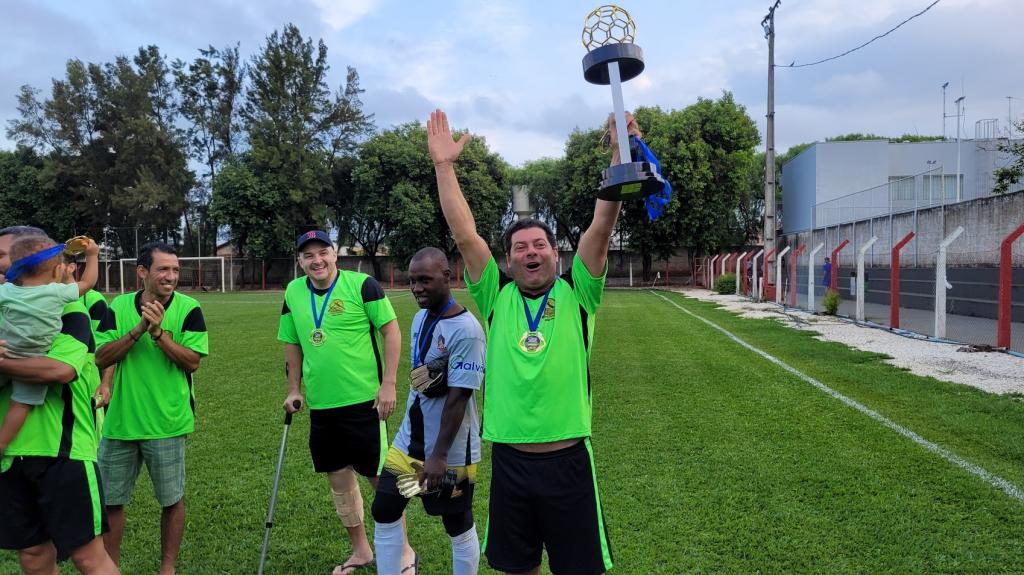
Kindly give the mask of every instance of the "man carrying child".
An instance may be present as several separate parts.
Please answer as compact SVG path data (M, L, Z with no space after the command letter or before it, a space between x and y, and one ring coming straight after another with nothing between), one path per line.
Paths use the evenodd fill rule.
M0 548L16 550L21 568L26 573L57 573L57 561L70 557L79 571L88 574L117 574L118 570L105 551L101 534L107 530L100 479L96 462L97 441L90 400L100 377L90 354L95 348L87 313L75 295L71 303L57 308L58 326L45 356L13 358L0 340L0 377L44 388L43 404L30 408L20 430L9 444L0 462ZM54 280L66 278L65 265L54 245L39 229L26 227L0 229L0 276L19 281L26 290L48 273ZM0 417L7 419L13 387L4 385L0 390ZM32 250L30 243L55 253L49 258L35 257L31 266L21 255ZM96 248L91 245L89 259L95 279ZM3 326L20 321L5 312ZM41 328L35 337L46 337ZM31 239L26 245L18 242L23 239ZM11 265L12 252L17 265Z
M7 283L0 284L0 309L5 320L0 326L0 340L6 341L6 358L42 357L46 355L62 326L61 318L64 306L81 298L95 285L98 275L98 245L91 239L81 240L87 259L82 279L76 283L64 283L66 268L63 256L66 247L44 236L26 236L12 242L10 250L11 266L5 274ZM0 386L11 384L10 406L0 426L0 458L24 423L30 409L43 403L47 393L47 386L26 383L16 378L10 381L0 375Z

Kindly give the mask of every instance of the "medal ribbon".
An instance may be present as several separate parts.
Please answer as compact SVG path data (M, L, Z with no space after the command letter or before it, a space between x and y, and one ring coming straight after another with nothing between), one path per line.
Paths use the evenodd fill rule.
M340 276L340 271L336 271L335 277L326 293L322 304L318 313L315 301L315 293L311 280L309 286L311 306L315 328L315 330L320 329L328 304L332 292Z
M417 332L416 340L416 344L413 351L413 368L419 367L421 364L420 352L423 342L422 340L424 336L432 331L438 322L448 311L455 303L454 298L450 297L448 303L440 313L428 327L425 331L423 328L429 314L425 314L420 326L420 331Z
M537 332L542 316L546 308L546 304L548 300L550 293L554 286L553 284L545 293L535 317L532 317L529 310L526 297L521 292L521 296L524 306L524 311L530 332Z

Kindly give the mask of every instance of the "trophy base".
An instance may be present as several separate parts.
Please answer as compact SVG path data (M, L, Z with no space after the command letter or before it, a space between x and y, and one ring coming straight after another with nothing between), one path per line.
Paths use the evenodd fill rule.
M621 201L646 197L664 190L665 182L661 175L655 172L651 164L647 162L628 162L609 167L602 172L603 180L597 196L600 199L610 201Z
M618 62L620 70L620 82L625 82L641 74L644 70L643 51L639 46L631 43L616 43L599 47L587 53L583 60L584 78L590 83L600 85L610 85L608 69L608 64L612 62Z

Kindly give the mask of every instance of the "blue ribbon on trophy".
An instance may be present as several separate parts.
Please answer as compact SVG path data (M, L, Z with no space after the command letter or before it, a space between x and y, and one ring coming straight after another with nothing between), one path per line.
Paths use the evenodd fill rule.
M645 202L646 209L650 220L654 221L662 214L670 201L672 196L672 187L668 180L664 180L664 186L661 190L646 197ZM632 145L636 147L640 157L653 166L655 173L661 176L661 168L660 163L654 154L650 149L641 139L634 135L630 136Z

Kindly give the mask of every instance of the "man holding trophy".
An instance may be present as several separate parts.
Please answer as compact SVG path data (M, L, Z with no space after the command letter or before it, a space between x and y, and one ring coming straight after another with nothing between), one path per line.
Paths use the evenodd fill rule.
M620 85L643 71L642 51L631 42L636 27L626 12L614 6L602 6L588 16L582 37L589 51L583 61L585 79L592 83L612 86L614 110L608 126L613 155L598 192L592 223L582 236L569 271L557 276L559 254L554 234L544 222L528 218L516 220L503 234L507 275L500 270L487 242L477 233L474 218L459 185L454 166L470 135L454 140L444 111L434 111L427 125L429 151L434 162L442 211L465 262L467 286L486 322L488 363L483 405L483 438L493 442L489 520L483 549L491 568L510 574L539 574L543 550L547 549L549 566L553 574L595 575L611 569L613 561L599 496L591 440L592 392L589 368L596 315L601 303L606 274L609 243L623 199L644 198L653 219L669 200L670 189L660 175L660 165L643 143L635 119L624 111Z

